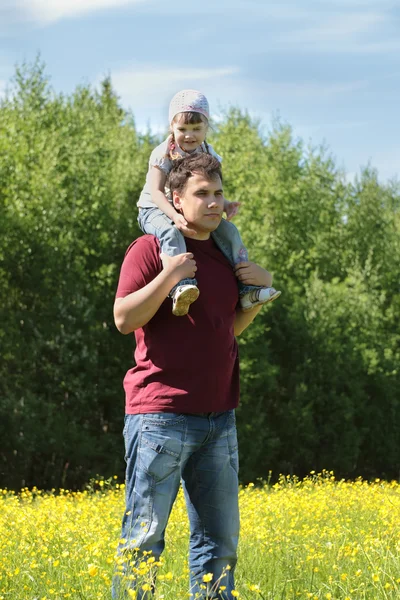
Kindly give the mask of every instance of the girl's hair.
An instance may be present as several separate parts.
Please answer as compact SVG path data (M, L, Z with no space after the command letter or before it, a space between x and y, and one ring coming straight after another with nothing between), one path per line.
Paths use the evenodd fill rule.
M172 121L172 124L180 120L183 120L183 124L189 124L193 125L203 123L207 126L209 125L208 119L202 114L198 112L193 112L189 111L187 112L183 112L176 114ZM176 152L176 144L173 131L171 130L169 142L167 147L167 151L166 158L171 160L175 160L182 157ZM209 147L205 139L204 143L207 153L210 154Z

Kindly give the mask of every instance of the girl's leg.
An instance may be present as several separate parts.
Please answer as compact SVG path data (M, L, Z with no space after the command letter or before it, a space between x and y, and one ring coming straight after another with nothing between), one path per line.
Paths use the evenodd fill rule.
M158 207L145 209L141 208L138 215L138 222L143 232L152 235L156 236L160 243L161 255L174 256L187 252L184 236L175 226L171 221ZM187 278L178 282L172 289L169 294L173 301L173 305L172 312L177 316L183 316L187 314L191 303L198 298L199 292L196 279L192 278Z
M161 253L170 256L175 256L187 252L185 240L183 234L177 229L173 223L160 209L156 208L142 209L139 210L138 219L139 226L144 233L156 236L160 243Z
M220 224L216 230L211 234L214 240L220 249L233 266L241 262L248 261L248 252L244 245L238 230L234 224L224 219L222 219ZM254 289L261 289L257 286L252 286L244 284L238 280L239 292L241 296Z
M211 235L220 249L233 266L241 262L245 262L249 260L247 250L244 245L239 232L234 224L222 218L220 225ZM273 288L267 288L260 286L247 285L238 280L239 294L241 301L242 308L247 311L254 306L272 301L279 297L280 293Z

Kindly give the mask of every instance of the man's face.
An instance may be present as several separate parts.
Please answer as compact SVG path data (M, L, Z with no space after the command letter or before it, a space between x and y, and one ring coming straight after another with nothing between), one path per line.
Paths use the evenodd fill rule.
M175 208L180 209L189 225L189 227L195 230L198 234L198 239L208 239L211 232L217 228L221 221L224 205L223 189L221 180L219 176L211 180L200 174L194 173L187 181L186 187L180 195L175 190L173 196Z

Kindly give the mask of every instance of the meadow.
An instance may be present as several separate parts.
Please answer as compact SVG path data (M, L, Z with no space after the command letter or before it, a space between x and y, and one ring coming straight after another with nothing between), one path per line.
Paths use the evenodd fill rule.
M303 480L281 476L276 484L250 484L240 489L241 532L235 594L237 598L334 600L393 599L400 598L400 486L398 482L372 481L337 481L331 471L317 474L312 473ZM124 485L115 478L106 481L100 478L92 482L86 491L76 492L64 490L45 492L35 489L24 489L18 494L5 489L0 491L0 600L58 600L67 599L102 600L110 597L111 577L119 562L115 554L123 508ZM157 569L156 599L175 600L189 597L187 556L188 526L183 498L180 494L174 507L167 532L167 550L158 562L151 555L144 557L138 565L137 574L141 586L148 587L152 576ZM223 589L223 580L215 582L205 575L204 590Z

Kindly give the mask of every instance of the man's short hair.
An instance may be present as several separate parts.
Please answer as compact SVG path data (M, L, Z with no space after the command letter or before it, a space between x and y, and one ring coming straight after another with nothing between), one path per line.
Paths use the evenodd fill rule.
M217 158L208 153L199 153L191 156L178 159L172 161L172 168L169 174L168 181L168 186L171 192L176 191L180 194L184 191L188 180L194 173L199 174L204 176L208 179L213 180L218 177L222 180L222 176L221 165Z

